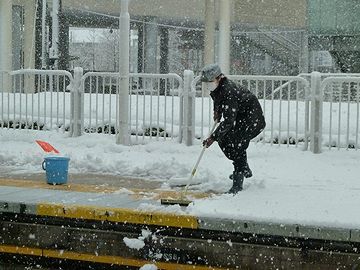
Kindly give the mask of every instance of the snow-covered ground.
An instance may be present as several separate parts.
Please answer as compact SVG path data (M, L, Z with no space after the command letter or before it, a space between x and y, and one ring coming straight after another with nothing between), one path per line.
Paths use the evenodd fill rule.
M360 212L356 210L360 203L360 152L355 150L331 150L324 148L322 154L314 154L309 151L302 151L300 147L281 145L282 146L259 143L251 143L248 152L249 163L254 173L252 178L245 180L244 190L235 196L222 193L230 189L231 181L227 178L232 171L232 162L227 160L216 144L206 150L194 180L201 183L191 188L202 191L213 191L217 193L209 198L197 200L184 211L190 214L213 217L236 218L251 220L306 224L325 226L360 228ZM179 178L187 179L202 149L200 141L189 147L174 141L153 140L148 143L129 146L116 145L114 135L88 134L75 138L70 137L65 133L22 130L0 129L0 166L11 169L15 177L17 173L42 173L41 165L44 155L42 149L35 143L36 139L47 141L65 155L70 157L70 173L100 173L142 178L150 181L163 180L162 188L168 189L171 182Z

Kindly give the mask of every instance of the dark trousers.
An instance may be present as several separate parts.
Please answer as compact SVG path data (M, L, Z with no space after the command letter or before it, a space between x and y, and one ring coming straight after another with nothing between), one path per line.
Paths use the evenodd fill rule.
M232 142L225 142L227 143L220 142L219 145L222 151L228 159L232 160L233 162L234 168L234 172L238 173L242 172L248 168L247 158L247 154L246 151L249 145L250 140L242 140L236 143Z

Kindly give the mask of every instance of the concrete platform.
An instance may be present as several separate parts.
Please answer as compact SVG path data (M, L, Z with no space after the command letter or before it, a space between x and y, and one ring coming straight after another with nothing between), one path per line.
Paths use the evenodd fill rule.
M254 269L264 269L270 262L275 266L286 269L308 264L310 269L329 269L339 263L350 267L359 264L360 230L356 229L329 228L314 226L302 226L298 224L287 225L272 223L264 223L248 220L234 220L187 215L171 207L160 206L160 198L179 196L177 192L154 188L146 189L130 189L122 187L120 183L134 184L138 179L125 179L106 186L102 181L98 184L89 184L84 176L68 185L47 185L43 179L32 180L4 178L0 179L0 198L1 225L3 229L0 233L0 253L42 257L58 260L77 260L119 266L138 267L147 263L153 263L162 269L192 269L195 264L197 269L231 269L239 267L250 267ZM124 238L141 239L143 230L151 231L152 237L144 241L144 247L138 250L130 247L124 243ZM209 195L191 192L192 198L203 198Z

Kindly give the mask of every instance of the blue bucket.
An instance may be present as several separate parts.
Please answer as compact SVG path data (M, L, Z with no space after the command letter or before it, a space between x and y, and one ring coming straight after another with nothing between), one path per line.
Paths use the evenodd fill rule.
M66 184L68 179L68 166L70 158L66 157L60 157L52 156L50 157L45 157L43 162L42 164L42 168L46 171L46 175L47 183L50 184L54 185L61 184Z

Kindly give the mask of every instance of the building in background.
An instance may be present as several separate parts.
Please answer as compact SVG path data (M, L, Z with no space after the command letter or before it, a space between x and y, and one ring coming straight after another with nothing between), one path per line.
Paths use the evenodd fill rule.
M288 0L250 1L231 0L230 61L230 74L274 74L293 75L314 70L324 71L359 72L360 34L360 19L357 15L360 11L360 5L356 1L334 0L308 0L292 1ZM0 57L1 69L9 69L7 62L12 64L10 69L30 68L54 68L56 63L57 68L70 70L77 65L82 66L85 70L108 71L116 71L118 64L118 30L119 1L84 0L75 1L65 0L40 0L36 1L14 0L3 0L1 4L0 18L5 18L7 13L11 12L11 26L0 22ZM170 72L181 73L185 69L191 69L197 73L206 61L204 55L209 46L205 46L206 32L206 13L208 4L212 3L216 20L214 26L213 62L219 59L220 43L218 11L222 9L223 0L157 0L152 1L132 0L129 6L131 21L130 72L165 73ZM59 2L58 27L54 28L53 4ZM71 29L78 29L87 34L86 38L79 40ZM9 39L9 31L12 39L11 54L6 53L8 44L4 40ZM54 29L59 32L58 41L54 42ZM100 39L92 40L91 33L96 34Z

